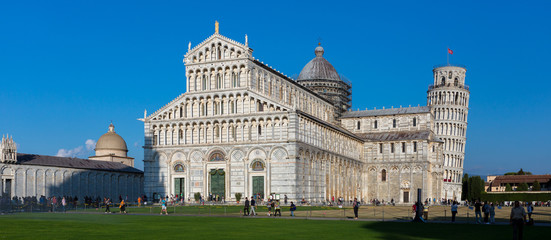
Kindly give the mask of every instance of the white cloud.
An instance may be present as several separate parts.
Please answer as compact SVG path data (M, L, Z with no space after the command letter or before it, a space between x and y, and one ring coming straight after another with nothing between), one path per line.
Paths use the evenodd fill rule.
M88 139L87 141L86 139L85 146L86 144L86 149L89 151L93 150L95 148L96 142L94 140L90 139Z
M82 145L72 149L59 149L56 155L56 156L61 157L85 157L85 156L90 154L95 147L96 142L91 139L89 139L85 141L85 145Z

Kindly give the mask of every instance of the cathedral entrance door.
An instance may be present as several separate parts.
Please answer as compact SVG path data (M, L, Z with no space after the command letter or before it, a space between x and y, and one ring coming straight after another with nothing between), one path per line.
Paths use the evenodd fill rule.
M252 192L255 196L256 195L260 193L261 200L262 199L264 198L264 177L262 176L252 176Z
M174 194L177 196L182 196L183 193L185 196L185 179L183 178L175 178L174 181Z
M408 203L409 201L409 191L404 191L403 194L403 201L404 203Z
M222 169L213 169L209 172L210 178L210 192L213 196L214 199L217 195L220 198L215 200L219 201L223 198L221 197L225 197L225 171Z
M4 189L5 187L4 192L4 196L7 196L11 198L11 191L12 181L11 179L7 179L5 180Z

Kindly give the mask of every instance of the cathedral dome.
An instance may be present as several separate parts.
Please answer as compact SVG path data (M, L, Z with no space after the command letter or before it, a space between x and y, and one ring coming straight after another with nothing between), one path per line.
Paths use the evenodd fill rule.
M297 80L313 80L317 79L332 80L341 80L337 72L333 66L323 57L324 51L323 47L319 46L315 50L316 57L306 64L298 76Z
M128 152L126 143L123 138L114 131L114 125L110 123L109 130L109 131L100 137L96 144L96 149L95 147L96 152L104 150L119 151L121 151Z

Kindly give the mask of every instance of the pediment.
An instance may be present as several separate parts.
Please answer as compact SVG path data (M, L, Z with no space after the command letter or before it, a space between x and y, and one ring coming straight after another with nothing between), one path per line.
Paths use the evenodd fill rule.
M249 56L252 51L247 45L228 38L222 35L215 33L205 40L198 45L188 50L189 51L185 54L184 61L188 64L202 62L207 62L205 61Z

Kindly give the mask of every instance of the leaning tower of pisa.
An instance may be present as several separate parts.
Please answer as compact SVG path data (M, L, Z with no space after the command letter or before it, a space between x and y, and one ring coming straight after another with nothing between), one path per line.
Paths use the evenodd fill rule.
M447 65L435 67L433 70L434 83L430 85L427 94L427 105L431 107L431 111L435 119L433 129L435 135L444 141L444 182L442 195L447 199L453 199L460 200L462 191L461 182L463 171L465 151L467 123L469 100L469 88L465 83L465 78L466 68L461 66L453 66Z

